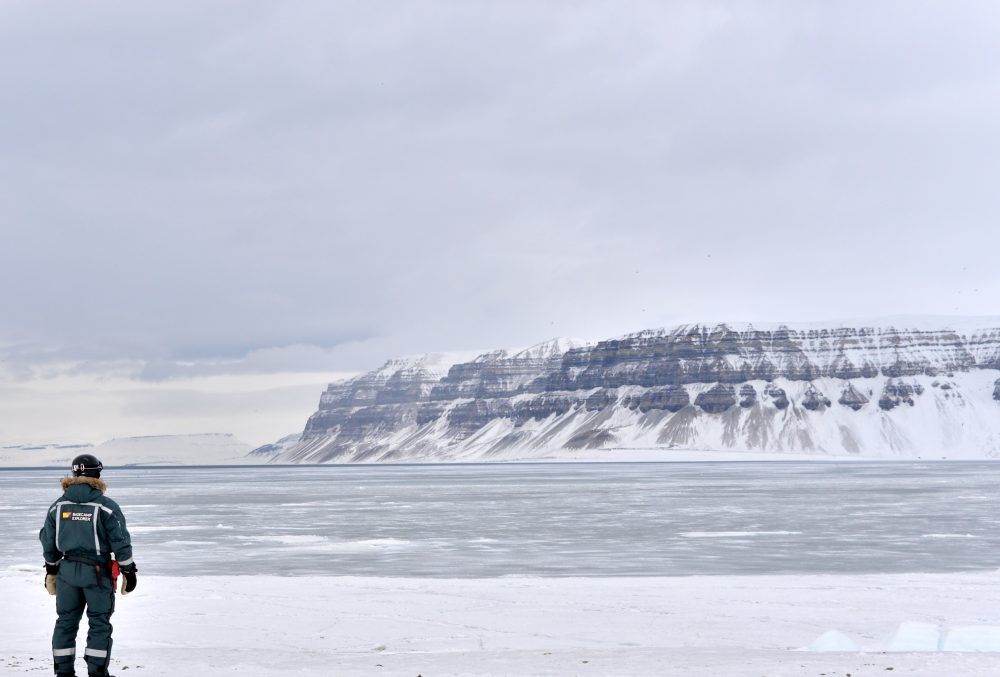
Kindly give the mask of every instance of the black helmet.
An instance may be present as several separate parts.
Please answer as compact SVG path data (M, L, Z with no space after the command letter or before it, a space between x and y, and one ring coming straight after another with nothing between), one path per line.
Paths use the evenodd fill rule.
M83 454L73 459L72 464L73 476L83 476L95 478L99 478L103 467L101 461L91 454Z

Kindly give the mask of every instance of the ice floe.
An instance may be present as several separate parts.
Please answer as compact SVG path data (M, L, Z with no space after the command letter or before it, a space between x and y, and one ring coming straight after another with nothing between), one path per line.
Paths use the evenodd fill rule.
M1000 626L985 625L956 627L944 632L936 624L914 621L908 621L900 624L898 628L887 643L873 645L866 643L860 645L845 634L837 630L828 630L807 646L803 647L798 651L822 652L1000 652Z

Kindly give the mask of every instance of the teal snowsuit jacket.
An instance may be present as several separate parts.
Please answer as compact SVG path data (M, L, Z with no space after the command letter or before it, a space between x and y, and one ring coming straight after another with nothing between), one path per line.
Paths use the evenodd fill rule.
M125 517L117 503L104 495L105 485L101 480L87 477L73 477L62 479L64 494L51 505L39 535L45 561L50 564L56 564L66 555L82 557L99 561L109 561L113 552L120 565L127 566L133 562L131 538L127 529Z
M123 514L116 502L104 496L105 484L100 479L84 477L62 479L63 494L49 509L39 535L46 564L59 564L56 586L56 604L57 618L52 637L53 659L57 674L76 674L73 669L79 625L85 609L89 618L85 656L90 676L106 675L111 656L113 627L109 620L113 614L115 594L107 566L99 572L92 565L77 561L61 561L65 556L83 558L106 565L113 553L122 566L133 564L131 541Z

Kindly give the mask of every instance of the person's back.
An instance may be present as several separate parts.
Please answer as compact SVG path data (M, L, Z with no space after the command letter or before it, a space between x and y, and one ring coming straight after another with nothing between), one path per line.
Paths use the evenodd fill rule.
M83 611L87 611L89 629L85 657L90 676L107 676L112 644L110 618L114 610L114 584L112 578L112 553L125 579L122 589L123 594L132 591L136 584L136 569L132 554L131 541L120 506L105 495L106 485L99 477L104 465L90 454L74 458L73 467L74 476L62 479L63 494L50 508L39 536L46 564L46 587L56 598L57 618L52 641L55 672L58 677L75 676L76 637Z

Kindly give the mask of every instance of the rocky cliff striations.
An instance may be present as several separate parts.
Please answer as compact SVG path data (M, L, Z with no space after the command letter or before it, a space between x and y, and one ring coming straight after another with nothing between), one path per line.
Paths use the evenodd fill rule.
M665 457L675 448L876 455L979 456L1000 455L1000 325L999 321L927 328L901 325L811 326L687 325L670 329L645 331L588 345L561 339L520 351L499 350L474 357L432 355L391 361L378 370L328 387L298 442L274 457L277 462L343 462L409 460L462 460L553 456L580 449L663 448Z

